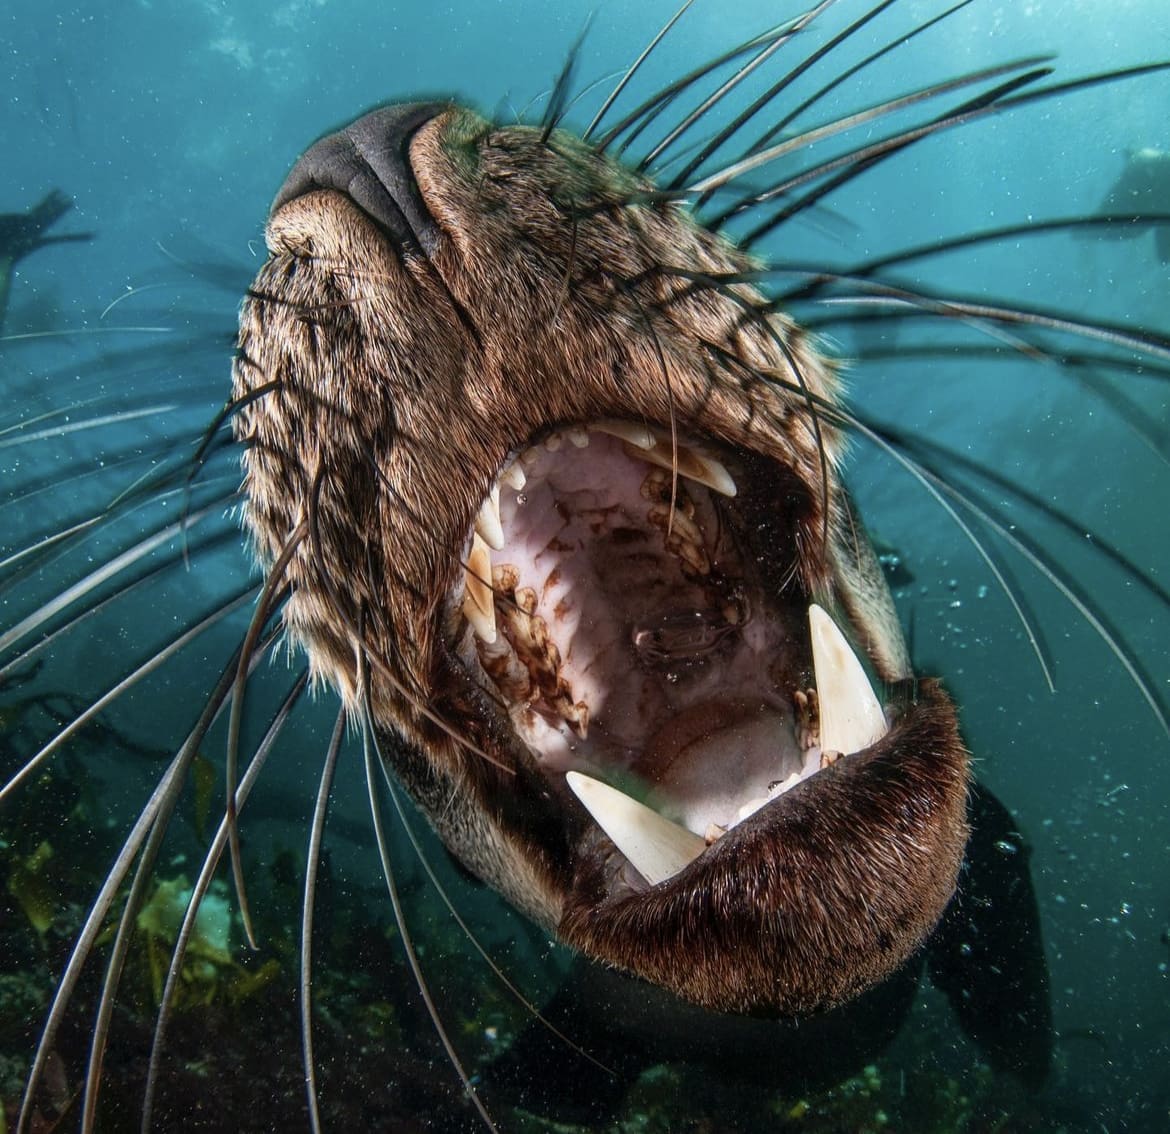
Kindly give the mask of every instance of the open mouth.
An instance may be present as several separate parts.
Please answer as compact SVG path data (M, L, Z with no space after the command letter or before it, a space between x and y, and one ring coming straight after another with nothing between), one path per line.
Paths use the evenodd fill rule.
M460 655L550 781L569 787L625 859L612 873L613 888L640 890L674 876L745 819L842 759L867 748L887 733L886 718L860 663L834 622L804 591L791 517L807 491L775 462L725 450L634 421L600 420L549 431L509 459L483 503L469 537L456 623Z

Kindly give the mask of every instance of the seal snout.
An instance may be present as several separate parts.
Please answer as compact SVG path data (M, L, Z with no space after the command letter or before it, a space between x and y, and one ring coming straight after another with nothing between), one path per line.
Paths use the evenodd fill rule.
M295 164L275 198L269 215L274 215L287 203L313 190L331 189L344 193L385 230L399 249L432 255L438 243L439 231L422 200L407 152L413 135L427 122L450 108L442 102L391 105L370 112L339 131L324 137L312 145Z

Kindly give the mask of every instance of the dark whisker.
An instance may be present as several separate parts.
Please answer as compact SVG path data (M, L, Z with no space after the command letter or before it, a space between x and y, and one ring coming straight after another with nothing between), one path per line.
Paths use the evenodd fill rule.
M540 128L540 138L542 145L547 145L552 132L558 127L566 111L582 46L591 22L590 16L569 50L567 57L555 83Z
M819 4L798 18L784 35L767 44L755 57L737 71L679 123L636 164L635 169L643 173L684 134L697 122L705 118L708 112L735 90L778 51L804 30L826 9L836 0L822 0Z
M751 52L775 39L786 36L789 24L785 23L752 37L718 56L661 89L629 113L605 133L595 147L598 154L604 154L617 139L628 130L633 131L633 135L622 144L622 152L627 149L637 135L680 95L721 67Z
M961 0L950 8L917 26L839 73L828 83L791 109L751 145L746 152L753 153L765 147L794 121L833 91L886 55L942 22L970 4L974 0Z
M644 49L633 63L625 71L621 79L604 102L582 135L582 140L588 142L594 132L600 125L605 116L643 64L662 40L694 2L694 0L684 0L684 2Z
M976 71L887 100L860 111L804 132L768 149L754 152L689 187L688 192L703 197L743 175L828 137L937 98L945 94L1044 62L1044 57L1033 57ZM868 160L868 151L875 147L867 146L807 170L762 193L755 192L713 223L717 225L749 205L754 207L789 193L801 184L821 177L842 165L852 169L856 163ZM1043 67L1011 81L1008 85L1013 90L1023 78L1031 82L1051 72ZM903 140L916 134L916 130L907 130L885 141L890 143ZM934 129L943 119L938 119L918 129Z
M742 210L781 196L844 165L848 168L759 225L738 241L741 246L748 247L786 221L874 165L912 144L941 130L963 125L992 113L1028 105L1034 102L1127 79L1140 77L1170 68L1170 62L1097 73L1078 79L1053 84L1022 94L1015 93L1019 88L1033 83L1051 73L1046 68L1027 73L933 121L810 170L775 187L767 193L753 197L721 215L710 223L717 227Z
M769 106L801 75L898 0L883 0L806 57L803 61L784 75L706 143L695 157L672 179L667 188L675 190L682 189L706 161L762 110ZM754 152L761 147L759 142L748 151Z
M335 582L327 569L323 554L319 520L320 496L327 471L322 465L315 474L308 504L308 530L320 581L333 607L334 612L349 632L356 649L362 641L349 609L342 601ZM437 715L416 690L409 689L391 669L387 662L375 655L373 659L374 667L391 688L428 720L459 745L509 775L514 775L514 771L478 747L449 723Z

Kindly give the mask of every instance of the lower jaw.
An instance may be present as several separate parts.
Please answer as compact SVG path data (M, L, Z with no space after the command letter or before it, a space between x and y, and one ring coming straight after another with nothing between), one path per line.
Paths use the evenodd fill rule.
M725 1012L801 1015L834 1007L889 976L911 957L934 928L954 890L966 840L967 754L959 738L954 708L936 683L909 683L895 691L900 703L890 733L870 749L840 761L758 810L669 879L640 890L628 884L625 857L596 829L581 839L559 929L563 941L589 956L639 976L705 1008Z

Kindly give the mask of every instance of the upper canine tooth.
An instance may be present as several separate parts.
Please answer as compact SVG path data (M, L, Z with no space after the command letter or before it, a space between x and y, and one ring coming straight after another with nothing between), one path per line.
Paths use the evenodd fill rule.
M646 450L653 449L656 443L655 434L646 426L635 422L612 419L605 419L589 423L588 429L616 437L630 444L639 449Z
M528 481L521 463L517 459L500 473L500 481L507 484L517 492L523 490Z
M607 784L575 771L566 772L566 782L597 823L638 871L653 885L672 877L704 852L707 845L703 838L665 818L656 812Z
M499 508L499 485L495 484L485 500L475 520L475 531L491 549L502 550L506 544L501 524Z
M494 643L497 636L493 589L491 585L492 575L491 552L485 541L476 532L472 537L472 543L465 571L465 593L462 605L462 611L477 635L489 644Z
M819 705L821 753L834 752L848 755L868 747L884 736L888 730L884 714L860 662L832 618L819 605L813 604L808 608L813 660Z
M725 466L712 456L682 444L673 447L669 435L659 434L654 448L636 452L628 452L630 456L672 471L676 469L680 475L697 482L725 496L734 497L737 493L736 483Z

